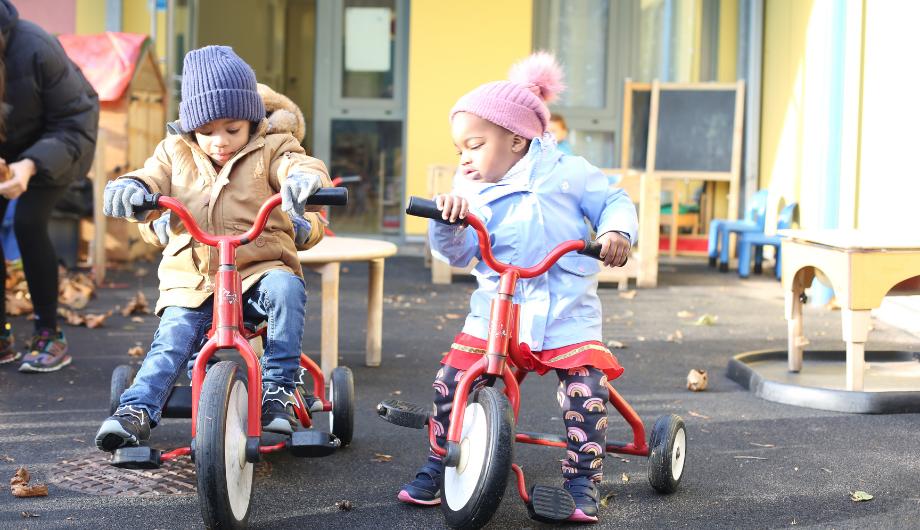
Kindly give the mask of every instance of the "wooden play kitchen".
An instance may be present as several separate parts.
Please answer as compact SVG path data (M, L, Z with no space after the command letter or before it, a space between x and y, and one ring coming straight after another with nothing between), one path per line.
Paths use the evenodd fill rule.
M804 337L802 311L805 300L804 293L820 270L830 282L840 307L842 322L842 337L846 345L846 389L852 391L864 390L865 349L870 323L870 311L879 307L885 295L918 294L918 286L904 282L920 275L920 236L898 237L887 233L852 230L784 230L782 245L782 282L785 295L785 317L788 322L788 356L789 370L796 373L802 370L803 348L807 342Z
M706 184L705 200L700 209L702 232L716 211L716 204L711 198L715 193L715 184L722 182L728 183L728 202L725 218L737 220L740 197L740 174L744 95L744 82L728 83L637 83L625 80L621 162L622 168L609 171L621 174L620 183L638 203L639 225L639 241L630 258L638 287L655 287L657 283L659 244L658 232L662 223L660 209L662 187L672 192L671 217L667 223L670 229L669 252L676 255L678 228L682 223L679 205L684 184L693 181L702 181ZM606 269L600 273L600 281L620 281L624 272Z

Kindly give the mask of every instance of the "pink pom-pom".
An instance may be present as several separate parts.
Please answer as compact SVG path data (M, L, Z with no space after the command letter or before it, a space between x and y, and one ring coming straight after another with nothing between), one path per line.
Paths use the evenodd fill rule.
M552 54L543 51L539 51L513 65L509 73L509 80L528 86L533 86L539 89L539 95L547 104L555 101L560 93L566 88L563 82L563 71Z

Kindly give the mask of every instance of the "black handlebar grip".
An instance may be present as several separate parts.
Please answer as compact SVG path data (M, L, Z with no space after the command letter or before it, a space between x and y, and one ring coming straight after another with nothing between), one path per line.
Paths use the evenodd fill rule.
M602 244L595 242L597 241L586 240L584 249L578 251L578 253L599 260L603 260L600 256L600 251L603 249Z
M307 204L314 205L345 206L347 202L348 194L347 188L337 187L330 187L328 188L322 188L318 190L307 199Z
M432 219L443 224L450 225L460 224L462 221L451 222L442 218L442 211L438 209L435 201L415 196L410 197L409 203L406 209L406 213L410 215Z
M133 206L133 210L136 212L142 212L154 210L159 209L158 201L161 195L160 193L145 193L144 198L142 204Z

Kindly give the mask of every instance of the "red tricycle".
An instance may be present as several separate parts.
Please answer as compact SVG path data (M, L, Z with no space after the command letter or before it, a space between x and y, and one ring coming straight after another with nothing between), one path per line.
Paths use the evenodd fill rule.
M498 293L491 307L486 353L460 379L454 397L445 447L439 446L433 424L429 420L430 408L395 400L382 401L377 408L379 416L394 424L421 429L427 424L431 450L442 457L445 467L443 477L441 506L448 525L454 528L477 528L486 524L499 506L511 471L517 475L519 495L525 503L532 518L544 522L564 522L574 513L575 505L571 495L564 489L539 485L527 490L522 469L513 462L513 442L566 448L566 438L559 435L515 431L520 404L519 386L536 359L527 347L518 343L519 305L512 301L518 279L532 278L547 272L563 255L573 251L599 259L600 245L591 241L573 240L562 242L539 263L527 268L498 262L493 255L488 232L481 220L471 214L454 223L443 220L434 201L412 197L406 213L450 224L465 223L477 232L482 261L500 274ZM647 444L642 419L608 382L609 401L633 429L632 442L607 442L605 451L648 457L648 479L654 489L662 493L675 492L683 474L686 454L687 438L683 420L674 414L658 417ZM484 374L488 385L471 393L472 383ZM504 383L504 393L492 386L498 378Z
M219 249L219 269L215 280L213 324L192 368L191 386L174 386L163 410L163 417L188 417L192 418L191 445L164 452L145 446L120 448L114 452L111 462L116 467L150 469L183 455L190 455L195 463L203 518L207 527L222 528L244 527L248 523L253 476L253 463L258 462L261 454L288 449L293 455L308 457L325 456L350 443L353 431L354 397L352 372L345 366L332 370L327 397L323 397L326 379L319 367L305 354L300 354L301 378L312 377L312 395L300 386L295 394L295 413L302 427L281 443L261 445L261 403L262 385L260 363L250 341L264 338L266 329L243 321L241 278L236 265L236 248L256 240L264 229L269 215L281 202L280 193L270 197L261 207L253 226L244 234L219 236L205 233L184 206L174 198L149 193L138 211L166 208L175 213L195 240ZM111 414L117 408L121 394L133 381L133 368L123 364L113 371L111 389ZM347 189L325 187L307 199L309 205L344 205L347 200ZM208 368L208 362L219 349L236 349L246 363L245 376L235 361L221 361ZM330 412L330 433L312 429L313 412Z

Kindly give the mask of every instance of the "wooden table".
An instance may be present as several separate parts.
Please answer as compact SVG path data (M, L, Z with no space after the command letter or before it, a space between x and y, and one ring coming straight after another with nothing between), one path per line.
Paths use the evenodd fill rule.
M326 237L318 244L309 250L297 252L301 264L320 273L322 277L322 320L321 343L321 368L327 376L338 364L338 299L340 266L341 262L367 261L369 265L368 275L369 279L367 302L368 306L366 345L366 365L371 366L379 366L381 362L382 342L382 307L384 276L384 259L397 253L397 246L392 243L379 240L345 237Z
M817 271L823 273L831 283L841 309L842 325L842 337L846 344L846 390L862 391L863 387L865 345L870 323L870 311L880 306L882 299L888 294L915 294L915 289L889 292L901 282L920 275L920 237L915 235L899 237L884 233L853 230L782 230L782 283L785 294L785 317L788 322L788 360L790 372L801 371L803 347L807 342L803 335L802 307L804 290L811 285Z

